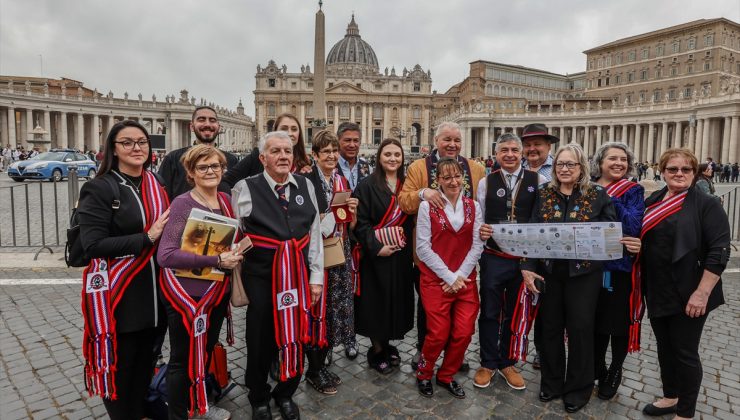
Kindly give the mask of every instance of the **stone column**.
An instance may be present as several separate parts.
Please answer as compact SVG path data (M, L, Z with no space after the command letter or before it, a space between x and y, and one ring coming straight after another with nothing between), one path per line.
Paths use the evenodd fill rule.
M57 146L66 148L72 146L69 144L68 137L67 112L60 112L59 119L60 117L59 132L57 138Z
M629 126L626 124L622 124L621 129L620 141L625 144L629 144Z
M682 142L683 128L682 121L677 121L674 125L674 136L672 144L672 148L673 147L679 148L682 147Z
M8 117L9 113L3 112L0 115L0 152L9 142L9 135L8 137L9 128ZM0 155L0 161L2 158ZM0 167L2 167L1 163Z
M115 122L114 117L112 114L107 116L107 121L108 121L107 125L107 129L105 135L106 138L108 136L106 135L110 132ZM164 126L164 121L163 124Z
M634 144L633 151L638 162L642 160L641 146L641 138L642 134L641 129L641 124L636 122L635 127L635 131Z
M730 158L733 162L731 163L740 162L740 158L738 155L738 142L740 142L740 136L738 136L738 125L740 122L740 117L734 115L731 119L730 140Z
M565 126L561 126L560 129L560 134L559 139L560 137L559 143L559 147L561 147L566 144L567 144L567 127Z
M27 140L33 137L32 131L34 127L33 110L31 109L26 109L26 131L25 136L21 137L21 142L22 146L28 150L29 145Z
M721 154L721 161L723 164L728 163L730 157L730 143L731 139L730 135L731 125L731 117L724 117L724 127L722 139ZM733 159L736 156L732 155Z
M84 138L84 115L79 112L76 116L75 139L76 137L75 148L81 151L84 153L85 149Z
M463 139L464 149L464 156L471 159L472 143L472 128L469 123L465 123L463 127L464 127L464 135Z
M668 137L668 124L667 122L663 122L661 128L661 138L660 149L658 153L658 157L659 156L669 148Z
M587 125L584 128L584 140L583 149L586 150L590 148L591 146L591 127Z
M695 121L693 125L689 123L688 129L689 131L688 136L688 140L686 146L688 148L692 150L693 151L695 147L696 131L696 123Z
M479 130L483 132L481 138L482 142L482 146L479 150L480 155L485 159L490 155L491 146L489 138L489 127L483 127Z
M335 133L339 125L339 109L340 105L337 103L335 103L334 106L334 114L333 119L334 125L334 129Z
M362 134L361 144L369 144L370 140L369 130L369 123L367 117L367 105L363 104L362 108L361 125L361 136Z
M597 148L601 146L602 144L602 126L600 125L597 126L596 135L596 140L595 145Z
M697 119L696 126L696 135L694 147L692 150L694 150L695 154L699 160L702 153L702 149L703 139L702 140L703 133L704 119Z
M615 140L615 125L613 124L612 123L609 127L609 142L614 142Z
M176 119L172 118L170 122L170 126L168 130L168 141L169 139L168 151L172 151L180 148L179 130L178 123Z
M351 104L350 103L349 108L350 114L349 121L354 123L356 120L355 109L355 105Z
M44 112L44 127L43 127L47 132L47 133L43 135L43 139L49 141L50 143L51 139L51 130L52 132L50 113L47 109Z
M655 160L654 152L655 148L654 139L655 130L654 123L649 123L648 129L647 150L647 160L651 165Z
M709 155L711 153L709 149L709 141L710 137L709 133L710 129L710 124L711 120L707 118L704 122L703 128L702 139L702 156L698 157L700 161L704 161ZM716 160L718 158L715 156L712 157Z
M17 145L16 126L16 113L14 107L9 107L7 111L7 133L8 133L7 137L7 141L5 145L10 144L11 148L15 149Z
M92 135L91 144L90 146L91 150L99 151L101 149L100 132L100 127L99 129L100 122L98 114L93 114L92 119L92 126L91 131ZM152 126L153 128L153 123Z
M383 105L383 130L381 140L385 138L389 138L391 135L390 131L391 127L391 120L390 107L386 105ZM464 138L463 141L467 141Z

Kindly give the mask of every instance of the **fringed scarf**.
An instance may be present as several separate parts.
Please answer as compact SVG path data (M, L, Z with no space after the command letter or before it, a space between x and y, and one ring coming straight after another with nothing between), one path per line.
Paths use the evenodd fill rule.
M539 295L529 290L522 281L519 289L518 296L514 310L511 325L512 335L510 339L510 347L509 358L515 360L526 361L528 349L528 335L532 325L536 317L539 305Z
M189 334L189 350L188 373L191 382L190 393L189 417L198 414L203 414L208 410L208 406L205 379L208 368L206 365L208 358L206 346L208 336L207 331L211 324L211 311L226 298L230 289L230 276L224 276L224 281L213 281L203 296L197 301L188 295L171 269L162 269L162 274L159 281L160 287L165 298L182 317L182 322ZM226 193L218 192L218 199L222 215L233 218L234 214ZM232 346L234 342L233 330L230 310L227 309L227 343Z
M628 352L635 352L640 350L641 321L644 313L644 304L641 286L641 266L640 261L641 255L638 254L633 265L632 276L632 289L629 300L630 322L628 337ZM654 204L646 209L639 238L644 241L645 234L671 215L680 211L687 194L687 190L668 199Z
M272 292L275 299L274 322L275 338L279 354L280 381L285 381L303 373L303 344L326 346L326 327L318 324L325 324L325 318L313 317L311 310L309 282L309 274L302 250L311 243L309 234L300 239L292 239L281 241L271 238L250 234L249 236L254 246L267 249L276 250L273 262ZM326 287L323 287L321 301L317 305L325 306ZM314 332L318 332L318 336L312 336Z
M117 400L115 381L117 360L116 356L117 350L115 310L131 281L148 265L154 268L155 245L145 249L141 255L118 258L93 258L83 272L83 283L81 304L84 322L83 341L82 347L85 360L84 376L86 388L90 396L97 395L110 400ZM141 210L143 222L143 232L147 232L157 219L170 205L165 191L151 172L143 171L141 188L141 198L134 194Z

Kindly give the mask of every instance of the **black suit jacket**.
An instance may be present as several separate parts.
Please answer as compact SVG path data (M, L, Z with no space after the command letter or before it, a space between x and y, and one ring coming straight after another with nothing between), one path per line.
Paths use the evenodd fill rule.
M672 266L665 269L670 269L682 301L682 306L686 305L691 295L699 285L705 269L721 276L730 257L730 229L728 217L717 198L706 194L692 186L689 190L681 209L678 214L681 221L678 225L672 252ZM721 278L708 297L707 313L724 303ZM646 198L646 207L661 201L667 192L665 187ZM643 281L649 282L648 278L643 277ZM651 246L648 242L642 246ZM643 268L647 262L643 261Z

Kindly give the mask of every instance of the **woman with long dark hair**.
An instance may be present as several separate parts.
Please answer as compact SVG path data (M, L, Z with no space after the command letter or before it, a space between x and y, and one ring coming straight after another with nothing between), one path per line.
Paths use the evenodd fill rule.
M293 165L291 172L302 174L311 173L311 162L306 152L305 143L303 136L303 130L299 119L292 114L288 113L283 113L276 118L273 127L270 131L283 131L287 132L293 144ZM239 181L248 177L262 173L264 168L259 158L259 151L255 147L250 154L241 159L237 165L225 173L223 179L231 188Z
M111 129L104 144L104 156L96 178L84 184L81 190L78 207L81 239L84 252L92 260L83 272L82 310L84 319L83 347L86 387L89 393L103 397L108 415L113 419L142 419L142 409L152 372L154 347L158 326L165 321L164 311L158 300L157 287L159 272L155 256L158 241L168 219L168 199L165 191L149 168L151 160L149 135L144 127L136 121L127 120L115 124Z
M383 374L391 373L392 369L390 357L393 350L389 343L390 340L403 339L405 334L413 327L414 303L411 238L413 220L400 210L397 197L404 182L403 164L404 160L403 148L397 139L385 139L379 146L376 157L378 165L375 171L359 183L353 194L359 201L356 226L354 232L361 247L359 290L355 305L355 333L369 337L372 343L367 355L369 366Z

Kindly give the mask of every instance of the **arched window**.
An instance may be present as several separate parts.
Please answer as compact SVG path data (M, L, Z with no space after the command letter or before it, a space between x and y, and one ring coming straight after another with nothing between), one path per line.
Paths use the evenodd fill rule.
M275 104L273 103L269 103L268 106L268 115L273 116L275 116Z
M396 120L397 118L398 120L398 111L397 107L393 107L392 110L392 119Z

